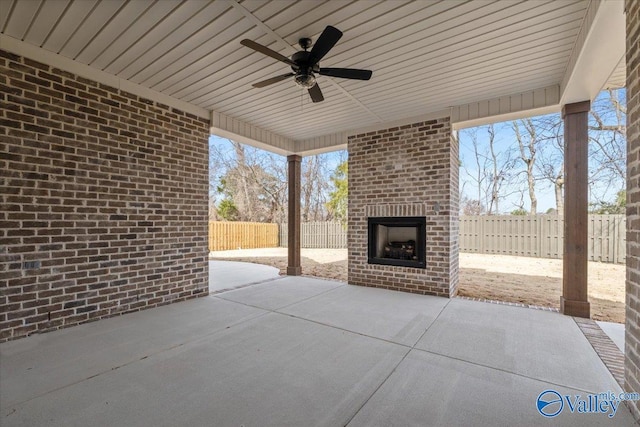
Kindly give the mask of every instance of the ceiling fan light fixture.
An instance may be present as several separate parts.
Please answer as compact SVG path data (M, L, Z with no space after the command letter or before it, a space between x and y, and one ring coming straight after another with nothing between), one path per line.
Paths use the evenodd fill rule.
M327 25L314 44L310 38L300 38L299 43L303 50L295 53L289 58L263 45L248 39L243 39L240 43L245 46L288 65L292 68L289 73L272 77L251 85L255 88L262 88L293 77L296 85L306 90L314 103L322 102L324 98L314 73L324 76L356 80L370 80L373 71L368 70L345 68L320 68L320 62L325 56L336 44L343 34L339 29Z
M295 83L299 86L305 89L309 89L313 87L316 83L316 79L313 73L309 73L307 74L299 74L295 76Z

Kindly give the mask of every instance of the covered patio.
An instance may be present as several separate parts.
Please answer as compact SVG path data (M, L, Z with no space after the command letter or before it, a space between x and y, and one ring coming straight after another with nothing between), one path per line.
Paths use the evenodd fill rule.
M346 285L339 282L299 277L283 277L189 301L6 343L1 346L2 410L4 426L129 425L298 426L302 425L355 426L549 425L536 409L536 398L548 388L571 396L610 391L617 394L622 391L572 318L552 312ZM607 414L570 412L566 407L553 421L556 426L634 425L629 409L620 403L611 419Z
M534 399L547 386L566 393L615 391L617 386L571 317L590 317L587 270L588 118L590 103L602 88L627 86L628 141L626 331L624 391L640 392L640 113L640 1L416 1L144 0L30 1L0 1L0 176L3 182L0 245L0 327L2 424L185 424L310 424L441 424L537 424L543 422ZM458 128L562 111L565 134L565 216L562 315L453 299L458 285ZM209 296L207 248L208 180L207 139L212 134L275 152L288 161L288 273L289 277ZM300 278L300 185L302 156L347 148L349 152L349 285ZM251 85L290 70L286 59L300 50L299 39L317 41L329 25L344 32L321 62L303 71L319 75L309 94L288 79L260 89ZM377 227L387 227L413 220L420 262L389 265L374 263ZM319 71L325 66L372 69L370 81L343 80ZM606 423L610 419L564 413L555 419L573 426ZM640 418L637 401L619 410L614 420L626 425ZM264 46L269 56L250 49L245 39Z

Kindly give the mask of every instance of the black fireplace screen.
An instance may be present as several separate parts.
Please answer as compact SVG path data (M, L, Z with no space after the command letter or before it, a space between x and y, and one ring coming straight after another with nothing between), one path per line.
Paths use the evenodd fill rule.
M426 217L369 217L368 222L368 263L373 264L393 265L420 268L426 268Z

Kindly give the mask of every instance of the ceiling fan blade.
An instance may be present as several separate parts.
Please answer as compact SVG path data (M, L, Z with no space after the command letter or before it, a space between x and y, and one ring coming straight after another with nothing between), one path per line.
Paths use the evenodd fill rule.
M314 103L320 102L324 100L324 97L320 88L317 82L314 86L308 89L308 92L311 98Z
M373 74L371 70L354 69L344 68L322 68L318 71L320 75L343 78L348 79L365 80L369 80Z
M309 60L311 64L317 64L335 45L342 36L342 32L334 27L328 25L311 48Z
M290 59L285 56L278 53L267 47L248 39L244 39L239 42L243 45L263 54L285 63L293 67L297 68L297 65Z
M252 86L256 88L261 88L278 82L286 79L290 77L296 75L293 73L289 73L277 76L255 83Z

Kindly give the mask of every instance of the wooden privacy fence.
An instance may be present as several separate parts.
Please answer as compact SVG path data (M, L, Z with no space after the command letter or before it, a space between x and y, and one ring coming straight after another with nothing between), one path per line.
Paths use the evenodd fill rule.
M551 215L523 216L507 215L503 216L460 216L460 233L459 238L460 252L509 255L546 258L562 258L563 248L563 218ZM273 224L226 222L211 222L209 226L209 251L230 249L287 246L287 224ZM614 263L624 263L626 252L626 219L624 215L590 215L588 227L588 246L589 260L594 261ZM301 224L302 248L325 248L338 249L347 247L347 231L340 222L310 222Z
M278 224L243 222L215 222L209 222L209 251L257 248L278 247Z
M563 250L563 239L564 223L563 218L551 215L521 216L460 216L460 252L510 255L547 258L562 258ZM626 219L624 215L590 215L588 221L588 255L590 261L595 261L615 263L624 263L626 252Z
M347 248L347 234L346 227L338 222L308 222L301 224L301 244L302 248L329 248L334 249ZM288 228L286 223L280 225L279 238L281 247L287 247Z

